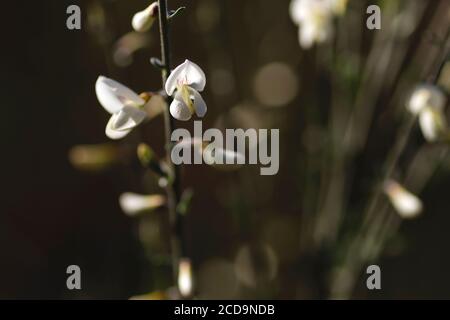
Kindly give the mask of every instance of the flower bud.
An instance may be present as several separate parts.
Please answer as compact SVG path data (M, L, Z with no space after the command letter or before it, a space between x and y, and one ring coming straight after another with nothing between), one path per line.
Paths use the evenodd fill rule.
M120 195L119 200L120 205L125 214L129 216L135 216L142 212L147 211L158 208L166 204L166 198L161 195L142 195L128 192Z
M193 290L192 267L191 260L187 258L181 258L179 262L178 277L178 288L180 293L182 297L189 297L193 294Z
M138 159L139 159L143 167L145 167L149 166L149 165L154 158L154 153L150 146L144 143L142 143L138 145L137 152Z
M132 21L132 26L135 31L140 32L144 32L150 29L154 22L157 16L158 12L158 6L157 2L154 2L144 10L137 13L133 16Z
M92 145L78 145L71 148L69 152L69 160L72 165L76 168L83 171L99 171L107 169L119 161L119 151L116 146L109 144L96 144Z
M384 188L384 192L388 197L391 203L395 209L402 218L407 219L414 218L422 212L423 206L421 200L398 183L392 180L390 180L385 183Z

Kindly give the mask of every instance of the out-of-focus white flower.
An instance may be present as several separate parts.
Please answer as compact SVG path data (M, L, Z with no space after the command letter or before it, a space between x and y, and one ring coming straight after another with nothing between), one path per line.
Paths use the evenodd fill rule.
M206 114L207 108L206 104L199 92L203 91L206 84L206 77L202 69L198 65L188 60L184 60L186 61L174 69L168 78L165 85L165 90L169 96L173 96L174 99L170 106L170 112L173 117L179 120L186 121L190 119L195 112L198 117L202 117Z
M147 211L158 208L166 204L166 198L162 195L143 195L127 192L120 195L119 199L119 203L122 209L126 215L130 216L134 216L144 211Z
M72 165L76 168L80 170L87 171L98 171L105 170L116 164L119 160L119 156L120 152L116 145L107 143L107 144L79 145L72 147L69 152L69 159Z
M429 142L433 142L437 141L444 136L447 131L447 124L446 120L445 115L441 109L437 109L429 107L422 110L419 114L419 122L423 136Z
M444 112L445 102L446 104L446 98L443 92L436 86L429 84L421 84L413 92L408 102L407 107L411 113L418 116L421 130L426 140L430 142L434 142L440 139L447 131L447 123Z
M193 287L192 268L191 260L187 258L181 258L179 262L178 277L178 288L180 293L182 297L189 297L192 295L193 291Z
M126 136L131 130L142 122L146 117L146 112L140 109L145 105L145 100L141 98L138 94L125 86L113 80L100 75L96 82L95 88L97 97L101 105L112 115L106 127L105 134L112 139L120 139Z
M219 169L234 169L239 167L245 163L245 156L239 152L219 147L207 142L205 142L199 138L194 137L192 138L185 138L175 144L174 148L172 150L172 160L181 153L180 150L193 149L194 160L196 156L203 160L205 164L210 165Z
M426 108L443 109L445 105L446 99L444 93L440 89L433 85L429 84L421 84L415 88L408 102L407 107L409 111L415 115L417 115Z
M307 49L311 47L315 43L321 43L329 39L333 32L332 23L334 11L339 10L338 1L326 0L292 0L290 7L290 14L293 22L299 26L299 41L302 48Z
M392 180L388 180L384 185L384 191L390 200L391 203L401 217L407 219L413 218L420 214L423 210L423 206L421 201L418 197L411 193L398 183Z
M144 32L150 29L154 22L158 14L158 2L154 2L151 4L145 9L135 14L132 19L132 26L135 31L140 32Z
M211 165L218 165L227 164L229 165L234 164L238 166L245 163L245 156L240 153L235 151L222 148L214 147L210 147L206 145L203 152L203 158L206 164Z

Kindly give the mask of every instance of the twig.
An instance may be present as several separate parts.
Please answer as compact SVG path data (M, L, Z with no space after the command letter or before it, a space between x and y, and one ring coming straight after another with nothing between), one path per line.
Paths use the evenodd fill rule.
M164 118L165 132L168 174L168 181L166 189L168 200L170 235L172 260L172 264L174 283L177 283L179 259L184 256L184 250L182 238L182 232L183 228L182 217L177 210L181 194L180 187L179 168L172 163L171 158L171 153L173 146L171 140L171 136L174 126L174 122L171 116L168 107L164 111ZM163 89L170 73L170 55L169 32L167 0L158 0L159 16L159 24L161 47L161 61L162 67L161 72ZM166 96L167 105L169 106L171 102L171 96Z

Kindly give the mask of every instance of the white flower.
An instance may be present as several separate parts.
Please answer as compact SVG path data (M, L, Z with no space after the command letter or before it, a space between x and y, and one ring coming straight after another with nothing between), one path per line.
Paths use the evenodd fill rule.
M181 258L179 263L178 276L178 288L182 297L188 297L192 295L193 289L192 269L192 265L190 259L186 258Z
M185 138L175 144L172 153L172 159L179 157L181 149L184 155L186 151L189 155L192 148L194 151L194 160L196 156L201 158L205 164L222 169L233 169L238 168L245 163L245 156L239 152L216 146L211 143L205 142L199 138L196 137L192 138ZM183 158L176 162L183 163Z
M120 195L119 199L119 203L124 213L130 216L134 216L144 211L152 210L162 206L166 203L166 198L161 195L143 195L127 192Z
M407 219L415 217L422 212L423 206L421 200L417 197L411 193L398 183L392 180L390 180L385 183L384 187L384 191L390 200L393 206L401 217Z
M206 114L207 108L206 104L199 92L203 91L206 84L206 78L204 73L200 67L194 63L188 60L186 61L174 69L168 78L165 85L165 90L169 96L173 96L174 99L170 106L170 112L173 117L179 120L186 121L190 119L195 112L198 117L202 117Z
M421 130L426 140L430 142L434 142L440 139L447 131L447 124L444 112L444 107L446 102L446 98L444 94L440 89L433 85L427 84L422 84L417 87L412 94L408 102L407 107L410 112L415 115L418 115Z
M144 32L150 29L154 22L157 16L158 12L158 2L154 2L145 9L135 14L132 19L132 26L135 31L140 32Z
M292 0L290 7L290 14L293 21L295 23L299 26L299 40L301 47L308 49L316 42L321 43L329 39L333 32L332 24L333 14L333 8L331 0Z
M435 86L428 84L423 84L416 87L411 96L408 102L407 107L409 111L415 115L417 115L423 110L428 107L441 110L444 108L446 100L444 93Z
M203 158L206 164L211 165L219 165L223 164L230 165L234 165L233 167L239 167L239 165L245 163L245 156L240 153L235 151L222 148L214 147L211 148L210 145L206 145L203 151Z
M445 116L441 109L436 109L431 107L427 107L420 112L419 117L419 122L423 136L429 142L435 142L439 140L447 131L447 124Z
M125 86L113 80L100 75L96 82L95 88L97 97L101 105L112 115L106 127L105 131L107 136L112 139L120 139L126 136L131 130L142 122L146 117L146 112L140 109L144 106L145 102L138 94Z

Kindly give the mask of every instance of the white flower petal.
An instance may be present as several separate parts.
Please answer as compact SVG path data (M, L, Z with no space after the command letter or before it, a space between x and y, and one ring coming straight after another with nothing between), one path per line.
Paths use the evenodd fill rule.
M174 92L179 84L184 84L189 86L201 92L204 88L206 84L206 77L202 69L196 64L186 59L185 62L175 68L170 75L167 80L165 85L165 89L168 95L172 96Z
M145 102L139 95L127 87L114 80L107 78L103 76L99 76L96 82L95 88L97 97L100 103L109 113L113 114L119 112L124 106L129 105L139 106L144 104Z
M182 121L186 121L192 118L192 114L189 108L184 102L183 100L176 96L174 100L172 102L170 106L170 114L176 119Z
M188 297L192 295L193 289L192 266L190 259L186 258L181 258L179 262L178 275L178 288L182 297Z
M292 0L290 4L289 10L290 16L294 23L296 24L300 24L303 20L305 18L307 1L303 0Z
M204 160L206 164L212 165L219 164L224 164L228 165L233 164L240 164L245 162L245 158L241 153L226 149L222 148L210 148L206 147L203 153ZM212 152L214 149L214 153Z
M294 22L298 24L300 28L299 33L299 41L301 46L306 49L310 48L315 42L321 43L329 39L333 32L333 27L332 23L333 19L333 8L334 4L329 0L296 0L291 3L291 16Z
M116 114L112 116L111 117L107 124L105 131L106 135L110 138L115 140L120 139L126 136L131 130L132 129L125 130L121 130L121 131L113 129L112 125L117 117L117 114Z
M199 92L194 89L191 89L190 92L192 95L194 103L194 107L196 114L198 117L202 117L206 114L207 110L207 106L204 100L200 94Z
M163 206L165 203L165 197L161 195L142 195L129 192L120 195L119 199L119 203L124 213L130 216L133 216L143 211L154 209Z
M303 49L307 49L311 48L314 43L315 39L314 29L302 27L299 29L299 41L300 45Z
M143 111L135 107L129 106L125 106L120 112L113 116L114 119L112 125L112 129L119 131L129 130L135 127L141 123L145 119L147 114Z
M443 92L434 85L427 84L423 84L416 87L411 96L408 102L407 107L410 112L416 115L420 113L424 108L430 107L441 110L445 107L446 98Z
M442 111L438 109L436 109L429 107L425 107L419 114L419 123L423 134L425 139L430 142L434 142L438 140L445 132L447 128L445 117Z
M180 141L175 144L179 150L191 148L193 148L193 151L199 155L202 156L203 150L203 146L204 144L202 139L197 137L192 137L190 138L184 138Z
M389 198L393 206L401 217L406 219L415 217L422 212L423 206L421 200L396 182L392 180L390 180L385 183L384 190L386 194Z
M152 25L156 18L157 10L158 6L157 2L155 2L145 9L145 10L138 12L133 16L132 21L132 26L135 31L140 32L144 32L150 29Z
M329 21L322 24L318 24L306 22L302 24L299 30L299 41L302 48L307 49L311 48L314 43L323 43L331 37L333 30L331 26L330 21Z

